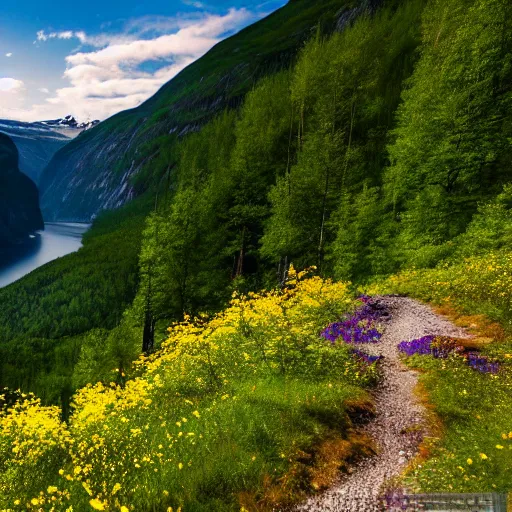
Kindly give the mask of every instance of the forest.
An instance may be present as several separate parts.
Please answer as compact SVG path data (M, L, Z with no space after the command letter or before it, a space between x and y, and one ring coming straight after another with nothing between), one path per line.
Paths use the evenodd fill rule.
M491 204L499 203L505 216L510 176L511 98L511 47L510 6L501 1L413 1L380 9L374 16L362 16L349 28L328 38L314 37L303 50L294 68L261 80L247 96L240 112L227 111L179 144L172 193L161 195L145 226L140 260L141 282L138 294L150 298L151 316L171 318L220 306L234 289L247 290L274 285L291 261L299 268L316 265L322 275L362 284L410 267L431 268L441 262L505 246L507 228L488 218L496 213ZM475 237L475 231L486 229L500 230Z

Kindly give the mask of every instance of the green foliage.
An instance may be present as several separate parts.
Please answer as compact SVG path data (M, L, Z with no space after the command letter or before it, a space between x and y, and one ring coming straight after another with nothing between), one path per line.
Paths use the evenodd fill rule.
M384 181L389 200L401 217L401 233L397 240L404 250L402 261L409 261L420 266L431 265L445 255L435 248L463 232L476 208L477 201L492 196L510 171L502 160L510 151L507 139L510 133L505 121L510 114L510 87L512 48L510 20L512 15L510 3L503 0L463 0L433 1L429 3L423 17L423 42L420 59L409 82L397 115L398 125L393 132L394 141L389 148L392 166L385 172Z
M473 217L471 222L466 230L461 236L456 239L456 246L455 253L457 258L460 258L481 255L502 249L509 249L512 245L512 184L506 184L502 193L498 194L494 200L480 205L477 212Z
M134 322L135 317L130 314L131 310L117 327L109 331L102 329L94 329L79 337L79 357L73 369L72 378L72 389L77 389L94 382L113 382L124 383L127 369L131 367L133 361L140 355L142 343L141 328L140 323Z
M379 176L385 160L386 131L391 127L393 112L400 99L401 83L410 73L418 38L418 21L422 8L422 2L411 2L397 10L383 9L373 17L361 17L349 28L325 41L318 37L309 43L302 53L294 72L291 90L296 128L294 136L298 138L297 153L292 155L292 165L286 176L280 178L270 193L272 204L272 216L262 242L262 253L276 261L286 256L300 265L317 264L329 273L336 268L340 277L354 277L353 269L347 267L344 250L350 245L349 251L358 253L374 233L367 232L364 240L354 240L355 232L360 230L353 218L359 211L353 204L353 197L379 183ZM333 245L338 232L342 233L337 248Z
M353 196L345 195L341 200L338 212L337 233L336 239L332 247L335 275L339 277L348 276L359 282L366 280L368 276L388 274L394 270L391 242L394 231L393 219L385 209L380 191L378 187L369 188L365 186L361 192Z

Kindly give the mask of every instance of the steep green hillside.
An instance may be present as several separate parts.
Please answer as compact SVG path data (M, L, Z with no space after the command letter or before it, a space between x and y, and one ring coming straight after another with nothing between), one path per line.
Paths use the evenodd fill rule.
M295 0L268 17L218 45L166 85L152 98L136 109L120 113L86 133L57 153L48 166L41 179L42 206L46 220L88 220L101 209L117 207L148 189L155 189L175 162L175 146L178 139L187 133L196 131L206 122L227 107L239 107L246 94L261 77L288 67L304 42L310 38L318 28L323 32L332 32L339 23L343 24L364 11L373 9L380 1L356 0Z
M37 188L34 182L20 171L18 167L19 161L19 153L13 141L6 135L0 132L0 247L9 245L28 237L31 233L44 227L39 204L39 198Z

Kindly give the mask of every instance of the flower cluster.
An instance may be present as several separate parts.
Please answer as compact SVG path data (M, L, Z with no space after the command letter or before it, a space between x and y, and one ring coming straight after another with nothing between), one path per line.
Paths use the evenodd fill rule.
M436 336L429 335L410 341L402 341L398 346L399 351L409 356L416 355L432 355L432 343L435 337Z
M292 268L289 273L288 286L283 290L234 296L224 311L212 317L187 318L169 329L168 338L158 352L135 362L129 380L122 385L104 382L89 385L78 391L73 399L73 411L68 423L62 422L59 408L45 406L33 396L4 393L0 398L0 510L18 511L29 510L47 511L98 510L125 512L150 508L175 511L194 491L196 482L203 480L206 467L216 468L220 461L204 459L234 453L229 469L243 475L252 470L248 481L262 481L265 472L279 475L289 455L278 459L257 452L258 443L245 445L234 454L235 446L269 436L281 454L298 449L295 437L285 447L276 432L284 416L282 409L273 405L278 396L294 413L311 405L330 407L357 393L374 378L373 368L368 368L364 356L354 359L348 349L328 346L318 335L321 328L353 307L354 301L346 284L309 276ZM366 304L350 324L354 330L361 328L372 338L380 335L373 326L374 317ZM247 430L267 421L273 428L248 435ZM272 383L282 383L284 392L264 388ZM249 412L258 410L266 420L258 423ZM272 419L279 410L279 422Z
M475 352L471 352L466 355L467 364L473 369L483 373L498 374L500 367L499 362L491 360L487 357Z
M500 366L498 362L487 357L477 352L471 352L464 354L464 349L455 339L442 336L429 335L410 341L403 341L398 346L399 351L409 356L416 355L430 355L436 358L444 359L453 354L463 354L466 362L469 367L482 373L486 373L495 374L499 372Z
M381 315L380 311L373 307L372 302L364 296L361 300L364 305L357 309L355 313L349 317L341 321L332 324L322 331L321 336L333 344L341 338L345 343L352 344L361 344L376 343L380 341L382 334L378 327L378 321Z
M409 356L416 355L431 355L436 358L446 358L453 353L458 353L463 351L463 347L461 347L455 339L443 336L429 335L410 341L403 341L398 346L399 351Z

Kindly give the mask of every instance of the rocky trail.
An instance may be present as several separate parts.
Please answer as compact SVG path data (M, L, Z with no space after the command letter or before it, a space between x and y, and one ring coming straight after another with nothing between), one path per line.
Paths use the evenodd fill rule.
M376 417L363 427L363 431L374 439L378 448L378 454L362 461L352 469L350 474L341 476L339 482L324 494L310 499L299 507L298 511L375 512L382 510L379 503L383 485L391 479L399 475L407 464L416 454L419 445L424 436L428 434L425 418L425 410L419 402L414 392L418 377L416 372L407 369L400 361L397 346L401 341L415 339L429 334L459 337L468 337L464 330L456 327L448 321L437 315L428 307L408 298L389 296L375 298L375 307L383 309L390 314L384 325L385 331L380 343L365 346L361 348L370 354L385 356L381 362L382 380L374 395L376 410Z

